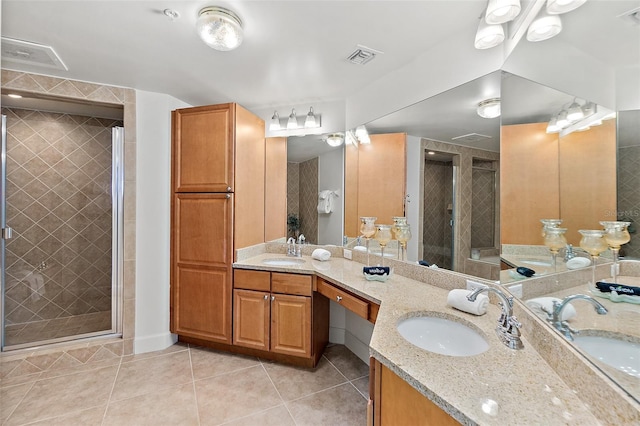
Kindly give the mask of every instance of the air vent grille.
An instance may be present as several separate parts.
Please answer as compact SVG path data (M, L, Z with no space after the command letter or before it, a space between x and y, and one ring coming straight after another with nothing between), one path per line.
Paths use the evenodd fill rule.
M487 139L491 139L491 136L484 135L476 133L469 133L471 134L467 134L455 137L452 138L452 141L469 143L476 142Z
M36 43L3 37L1 38L1 56L3 62L32 65L46 68L63 70L67 71L68 69L61 59L57 54L52 47Z
M358 45L355 51L350 54L347 58L349 62L356 64L363 65L369 62L375 58L379 54L384 53L361 45Z

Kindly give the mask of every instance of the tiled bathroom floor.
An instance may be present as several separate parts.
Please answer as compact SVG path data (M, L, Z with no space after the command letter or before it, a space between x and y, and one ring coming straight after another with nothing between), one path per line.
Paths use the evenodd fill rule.
M13 375L0 384L0 421L5 425L172 425L365 425L368 394L368 366L341 345L330 345L315 370L296 368L259 359L219 352L199 347L177 344L163 351L112 359L67 369L61 369L35 374Z

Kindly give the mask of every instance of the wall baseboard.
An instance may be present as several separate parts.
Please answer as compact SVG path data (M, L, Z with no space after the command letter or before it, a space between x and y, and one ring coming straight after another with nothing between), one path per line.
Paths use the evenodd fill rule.
M345 346L353 353L364 362L369 366L370 357L369 344L361 341L356 337L348 331L346 331L345 336Z
M345 334L346 332L344 328L330 327L329 330L329 341L330 343L341 344L345 344Z
M177 335L168 332L134 339L134 354L138 354L156 351L165 349L172 345L176 343L178 339Z

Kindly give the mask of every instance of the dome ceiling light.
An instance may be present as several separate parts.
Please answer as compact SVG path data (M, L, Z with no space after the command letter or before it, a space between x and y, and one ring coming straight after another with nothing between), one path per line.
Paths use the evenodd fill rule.
M493 98L482 101L478 104L477 109L477 113L480 117L489 119L499 117L501 114L501 104L499 98Z
M235 49L242 43L243 37L243 31L241 19L235 13L228 9L214 6L204 7L199 13L196 24L197 31L201 39L211 48L221 51L229 51Z
M326 140L326 143L332 147L337 147L341 145L344 141L344 137L342 134L338 133L334 133L327 136Z
M505 38L504 30L501 24L487 24L484 13L480 20L477 31L474 44L476 49L486 49L494 47L502 43Z

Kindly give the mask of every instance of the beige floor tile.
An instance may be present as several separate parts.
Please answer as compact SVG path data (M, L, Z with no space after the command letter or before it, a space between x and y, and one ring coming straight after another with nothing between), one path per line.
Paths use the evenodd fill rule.
M369 378L368 376L357 379L351 382L362 395L368 400L369 398Z
M369 366L349 350L343 345L331 345L326 348L324 355L344 376L351 380L352 380L369 375Z
M88 409L57 417L47 419L37 422L28 424L31 426L101 426L106 408L106 404L101 406L93 407Z
M37 381L29 391L9 418L7 424L21 424L64 415L101 405L106 405L117 373L117 366L113 366L90 371L73 374Z
M33 385L33 383L27 383L14 386L0 388L0 425L4 422L18 405Z
M263 426L295 426L295 423L288 410L284 405L282 405L234 421L223 424L226 426L254 426L258 425Z
M194 388L192 383L169 388L156 392L149 393L132 398L111 403L108 407L103 426L142 425L154 426L161 425L179 425L183 426L198 425L198 416Z
M215 351L203 348L191 348L191 359L194 377L196 380L219 375L229 373L246 368L255 366L261 364L257 358Z
M106 367L117 367L120 363L120 359L111 359L107 360L75 366L67 368L54 369L43 372L40 379L52 378L66 375L75 374L81 372L87 372L95 370Z
M140 354L128 355L122 357L122 363L127 362L136 361L149 358L154 357L161 355L169 354L182 351L187 351L190 347L186 344L178 342L179 343L174 344L163 350L145 353Z
M297 425L303 425L307 426L318 425L326 426L331 425L349 426L354 425L366 425L366 416L367 403L357 390L351 384L347 383L346 384L311 395L297 400L286 403L287 406Z
M321 359L315 369L310 369L265 362L263 364L270 377L284 400L289 401L295 399L347 382L344 376L332 365L324 358Z
M115 401L130 398L159 390L192 382L192 375L188 351L180 351L178 352L137 360L121 364L111 398L111 401Z
M201 425L216 425L256 413L282 404L283 402L268 376L261 365L237 371L237 372L196 381L196 394Z

